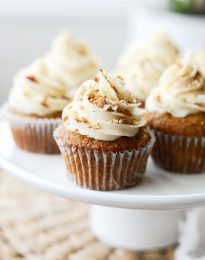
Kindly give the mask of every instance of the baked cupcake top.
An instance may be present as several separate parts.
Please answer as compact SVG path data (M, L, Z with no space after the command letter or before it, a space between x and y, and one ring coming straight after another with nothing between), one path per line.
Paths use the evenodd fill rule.
M51 51L47 56L46 59L53 76L59 80L68 87L70 97L73 97L75 91L78 86L83 82L95 76L99 68L99 66L95 56L91 51L86 44L73 40L68 34L62 33L54 40Z
M187 115L205 112L205 80L194 57L192 53L187 53L182 61L176 63L166 70L160 79L159 86L153 89L150 95L147 99L146 104L146 108L149 112L168 113L175 117L186 117Z
M68 131L79 133L98 140L108 141L112 141L124 136L130 137L135 136L138 132L140 127L145 125L144 112L140 107L141 103L136 100L128 90L122 78L117 77L113 77L102 70L94 80L89 80L83 83L79 88L72 103L66 106L63 112L63 119L64 125Z
M152 88L156 86L160 77L165 70L167 68L175 62L179 56L179 51L175 46L168 38L162 35L156 37L146 44L142 46L135 46L130 47L125 55L121 58L120 63L120 67L119 72L125 79L130 90L134 93L136 97L140 98L141 100L145 100L149 93Z
M22 70L15 76L14 81L14 85L10 93L9 100L9 107L13 109L18 112L28 115L33 115L42 116L51 115L54 113L62 111L64 107L68 104L69 100L67 96L67 88L62 84L58 81L53 78L50 73L44 59L37 59L33 64L26 68Z

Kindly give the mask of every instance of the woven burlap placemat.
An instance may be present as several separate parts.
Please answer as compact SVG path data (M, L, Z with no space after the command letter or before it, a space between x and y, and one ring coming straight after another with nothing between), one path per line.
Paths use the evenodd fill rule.
M96 239L89 228L88 220L89 206L81 203L71 201L56 197L29 187L10 176L1 172L0 175L0 260L62 260L66 259L73 260L125 260L173 260L174 248L169 248L160 252L139 253L126 251L112 248L108 245Z

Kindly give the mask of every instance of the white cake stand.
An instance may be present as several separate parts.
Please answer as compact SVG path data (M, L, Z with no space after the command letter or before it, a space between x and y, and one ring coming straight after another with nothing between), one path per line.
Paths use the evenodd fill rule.
M146 176L143 183L136 187L124 190L109 192L101 192L84 189L77 187L68 179L62 157L59 155L52 156L44 155L38 155L25 152L15 147L8 124L2 118L0 121L0 163L1 167L11 174L31 185L47 192L66 198L92 204L99 205L93 207L91 214L91 227L94 232L99 238L113 246L133 250L148 250L162 248L177 242L179 221L183 216L183 209L190 207L201 206L205 205L205 174L197 175L182 175L172 174L163 171L155 167L150 159L149 161Z

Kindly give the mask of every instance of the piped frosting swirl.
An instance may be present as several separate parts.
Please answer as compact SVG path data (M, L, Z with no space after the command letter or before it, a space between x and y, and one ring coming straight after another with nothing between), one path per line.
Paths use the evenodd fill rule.
M169 113L175 117L185 117L188 115L197 113L201 112L205 112L205 80L194 57L192 53L187 53L182 61L176 63L166 70L160 79L159 86L153 89L151 93L146 102L146 109L151 112L165 113Z
M179 51L169 39L163 35L159 35L152 40L148 43L142 46L133 46L129 48L120 61L120 73L125 79L130 90L134 93L136 97L140 98L141 100L145 100L152 88L156 86L160 77L165 70L176 61L179 56Z
M62 111L64 107L68 104L69 100L67 93L67 88L62 84L51 76L50 72L46 64L44 59L37 59L33 64L26 68L22 70L15 76L14 81L14 85L11 91L9 98L9 106L19 112L30 115L33 114L40 116L44 116L52 114L58 112Z
M52 47L51 52L49 52L46 58L48 66L50 69L54 77L62 82L68 88L70 97L73 97L76 89L81 83L95 76L99 68L98 62L96 58L86 44L75 41L66 33L61 33L54 41Z
M204 76L205 76L205 46L203 47L202 47L198 50L197 51L195 55L195 57L199 65L200 69Z
M144 112L139 106L141 105L127 89L122 78L112 76L101 70L95 80L89 80L83 83L77 91L73 102L67 106L65 108L63 112L63 122L68 131L75 131L83 135L99 140L110 141L115 140L123 136L131 137L136 135L140 127L145 125Z

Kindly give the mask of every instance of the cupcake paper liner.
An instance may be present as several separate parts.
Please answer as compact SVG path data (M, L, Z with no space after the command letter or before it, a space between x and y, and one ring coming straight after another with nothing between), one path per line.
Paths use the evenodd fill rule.
M17 146L22 149L26 151L36 153L51 154L55 154L60 153L59 149L53 137L53 131L59 126L61 122L60 118L53 119L45 118L32 118L19 115L7 111L6 115L10 124L14 140Z
M199 173L205 171L205 137L193 137L173 135L161 132L162 131L153 130L156 137L156 141L154 147L152 151L152 157L156 165L166 170L178 173Z
M54 134L56 141L64 158L69 175L74 183L81 187L90 189L95 190L99 190L104 191L121 189L131 187L136 185L141 182L146 168L147 160L154 142L154 138L152 137L149 143L144 148L134 149L130 151L126 150L121 152L105 152L101 150L89 150L85 148L81 148L74 146L68 146L60 139L59 134L60 128L58 128Z

